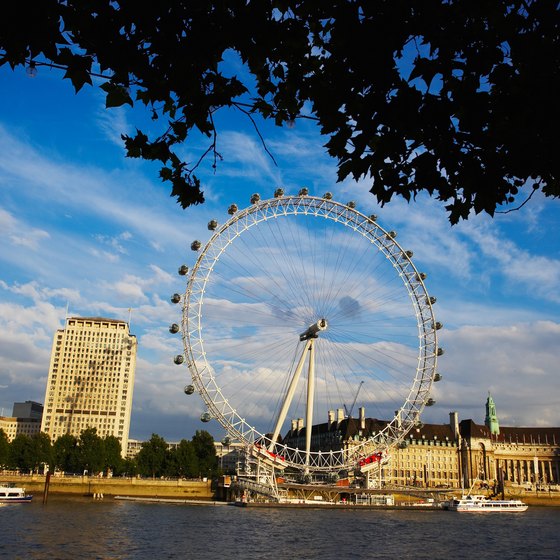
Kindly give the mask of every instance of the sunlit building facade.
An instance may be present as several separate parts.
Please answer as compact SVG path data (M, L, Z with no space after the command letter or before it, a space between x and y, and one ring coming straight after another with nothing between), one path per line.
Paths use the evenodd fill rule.
M8 417L4 416L0 416L0 427L6 435L9 442L13 441L16 436L23 435L30 437L40 432L43 407L42 404L32 401L26 401L23 403L14 403L13 407L12 416Z
M471 419L459 420L457 412L450 412L448 424L419 424L410 431L400 445L392 449L381 465L381 470L376 467L374 484L383 485L440 488L468 488L476 481L494 488L501 485L533 489L560 485L560 427L500 427L493 398L489 396L486 405L485 425L477 424ZM332 411L326 423L313 425L311 441L312 451L327 451L331 449L348 449L381 432L389 422L365 417L365 410L361 409L357 419L344 417L343 410ZM302 419L293 420L290 430L285 436L282 442L292 447L305 448L306 430Z
M96 428L99 437L113 435L120 441L124 457L127 451L133 395L137 348L136 336L130 334L128 322L97 317L89 318L70 317L66 321L65 328L57 331L53 343L46 390L41 430L49 435L53 441L65 434L71 434L77 437L87 428Z

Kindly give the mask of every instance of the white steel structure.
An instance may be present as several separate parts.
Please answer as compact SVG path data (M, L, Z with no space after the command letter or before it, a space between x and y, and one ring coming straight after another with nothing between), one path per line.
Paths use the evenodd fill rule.
M77 437L87 428L96 428L100 437L111 435L120 439L123 458L127 451L135 373L137 342L136 337L129 332L129 325L124 321L95 317L86 318L72 317L66 320L65 328L57 331L53 341L41 429L54 440L65 434L71 434Z
M279 468L291 467L305 473L341 471L379 460L391 446L398 445L418 420L424 407L435 402L429 396L433 381L437 381L438 329L433 310L434 298L428 295L424 282L426 276L415 268L410 253L397 244L396 233L380 227L375 216L362 215L351 201L346 205L333 201L329 192L322 197L309 196L305 188L296 196L285 196L280 189L267 201L254 194L250 206L240 211L232 204L229 219L223 226L212 220L207 227L213 232L207 244L195 240L190 247L199 254L190 272L184 296L175 293L171 300L182 305L182 325L172 324L169 331L182 333L184 353L175 357L176 364L187 363L193 382L184 389L188 395L196 391L207 406L201 420L216 419L234 441L243 442L254 455ZM370 417L393 418L383 430L366 437L358 431L351 446L321 440L310 428L344 409L351 418L354 405L364 407ZM283 442L291 421L293 426L305 426L305 445L295 447ZM178 272L186 276L188 269L183 265Z

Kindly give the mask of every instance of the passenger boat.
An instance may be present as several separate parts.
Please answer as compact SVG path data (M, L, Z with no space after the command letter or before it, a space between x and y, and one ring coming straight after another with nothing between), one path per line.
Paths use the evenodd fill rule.
M525 512L529 506L520 500L495 500L489 499L485 496L481 495L474 495L468 494L459 498L455 498L450 500L444 508L450 510L460 512Z
M20 487L11 486L0 486L0 503L26 503L31 502L33 496L25 493L25 489Z

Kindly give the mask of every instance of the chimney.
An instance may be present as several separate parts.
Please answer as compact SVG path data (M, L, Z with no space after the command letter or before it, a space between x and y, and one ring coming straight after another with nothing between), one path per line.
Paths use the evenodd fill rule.
M298 418L297 421L297 427L298 431L303 429L304 427L304 422L303 418Z
M335 421L335 411L333 410L329 410L328 413L328 422L329 428Z
M339 423L344 420L344 411L342 408L338 408L340 409L337 409L337 423Z
M454 441L458 441L459 435L459 430L458 413L456 412L450 412L450 425Z
M364 408L363 406L359 408L359 416L360 428L361 430L365 430L365 406Z
M293 419L291 421L291 429L292 433L295 433L297 429L297 420Z

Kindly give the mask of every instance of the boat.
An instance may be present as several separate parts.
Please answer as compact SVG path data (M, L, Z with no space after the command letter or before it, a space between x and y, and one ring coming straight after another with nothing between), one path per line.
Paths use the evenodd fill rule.
M458 498L451 499L444 508L451 511L464 512L523 512L528 509L528 505L521 501L516 499L505 500L496 500L490 499L483 495L474 495L468 494Z
M10 485L5 486L0 486L0 503L27 503L31 502L33 496L25 493L25 489L23 488Z

